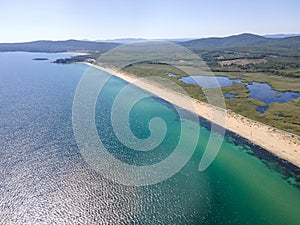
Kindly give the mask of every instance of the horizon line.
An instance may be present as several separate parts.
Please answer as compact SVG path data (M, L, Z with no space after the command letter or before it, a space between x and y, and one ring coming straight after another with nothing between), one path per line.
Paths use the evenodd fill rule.
M300 36L300 32L290 33L280 33L260 34L248 32L242 32L244 33L231 34L223 36L215 35L210 36L194 37L171 37L165 38L153 37L155 38L147 37L126 37L106 38L100 39L102 38L97 39L81 38L75 39L77 38L57 39L39 39L24 41L8 42L4 42L0 41L1 44L6 44L4 43L10 44L19 43L23 43L39 41L68 41L72 40L81 41L102 42L112 42L115 40L137 39L148 40L176 40L180 39L193 40L199 39L214 38L224 38L228 37L241 35L246 34L250 34L264 37L269 36L283 35L296 36Z

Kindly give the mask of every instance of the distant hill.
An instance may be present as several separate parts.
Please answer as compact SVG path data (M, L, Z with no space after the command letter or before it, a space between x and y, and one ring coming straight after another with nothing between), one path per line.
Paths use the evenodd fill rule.
M120 38L122 39L118 39L102 40L97 40L97 42L106 42L104 43L110 42L124 44L128 44L142 42L150 41L173 42L183 42L188 41L193 39L191 38L186 38L168 39L152 39L134 38Z
M283 53L281 54L292 56L300 56L300 36L281 38L269 38L257 35L244 33L246 34L243 34L226 37L205 38L185 41L187 39L167 39L155 40L158 41L173 41L180 45L181 45L194 51L205 51L222 50L241 51L265 54L265 53L272 54ZM129 39L123 39L107 40L107 42L70 40L64 41L38 41L22 43L0 43L0 52L9 51L41 52L61 52L72 51L95 52L104 52L123 44L133 43L134 42L145 41L146 39L127 38Z
M47 52L52 53L56 52L79 51L93 52L97 51L104 52L102 51L107 51L113 48L118 46L120 44L114 43L106 43L100 42L84 41L72 40L68 40L66 41L39 41L20 43L0 43L0 52L9 51L14 51L37 52Z
M263 54L272 54L276 55L279 53L282 55L300 57L300 36L291 37L283 38L267 38L262 36L251 34L243 34L220 38L206 38L177 43L194 51L203 51L224 50L245 52Z
M271 38L282 38L291 37L300 36L300 34L273 34L269 35L264 35L264 37Z
M233 47L249 45L253 45L254 44L258 45L265 44L268 40L269 39L258 35L250 34L245 34L247 33L243 34L237 35L227 37L205 38L188 41L181 43L180 44L185 47L189 47L195 49L209 49L216 48Z
M117 39L101 40L97 40L97 42L102 42L109 43L107 42L113 43L128 44L139 42L143 42L148 40L147 39L139 38L119 38L121 39Z

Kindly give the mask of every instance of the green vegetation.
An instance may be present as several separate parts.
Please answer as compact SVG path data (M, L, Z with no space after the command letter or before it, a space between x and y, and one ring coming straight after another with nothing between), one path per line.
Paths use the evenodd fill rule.
M264 121L268 124L272 126L274 126L287 131L293 133L300 135L300 98L290 101L286 103L271 103L270 107L264 114Z
M184 76L188 76L188 74L177 68L171 66L167 64L159 63L160 64L156 63L140 62L142 63L137 63L129 65L123 68L124 70L135 74L138 76L142 77L157 76L164 77L168 77L166 73L168 72L173 74L177 76L175 77L170 77L171 80L175 82L181 82L177 79Z
M261 114L255 109L259 105L264 106L264 103L256 99L246 98L234 98L232 99L226 99L226 103L227 107L238 113L255 120L286 131L299 135L300 135L300 117L299 113L300 109L300 98L284 103L271 103L270 108Z
M246 86L245 84L234 82L232 86L228 86L222 87L222 89L223 93L234 94L238 96L240 98L247 98L249 95L249 90Z

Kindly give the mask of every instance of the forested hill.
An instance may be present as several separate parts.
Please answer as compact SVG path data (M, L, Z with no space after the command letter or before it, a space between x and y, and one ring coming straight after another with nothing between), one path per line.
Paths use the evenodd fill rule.
M51 53L60 52L74 51L95 52L104 52L116 47L121 44L115 43L106 43L102 42L84 41L72 40L69 40L65 41L38 41L19 43L0 43L0 52L14 51L35 52L47 52Z
M252 34L239 34L241 35L237 35L226 37L220 37L204 38L192 40L181 43L183 46L195 49L208 49L215 48L232 47L249 45L256 44L264 44L270 39L265 37Z
M242 34L221 38L206 38L198 39L182 42L175 42L194 51L208 51L226 49L224 50L242 51L256 53L274 54L281 53L291 56L300 56L300 36L289 37L285 38L269 38L252 34ZM122 43L112 42L80 41L75 40L69 40L65 41L39 41L20 43L0 43L0 52L9 51L41 52L61 52L72 51L95 52L105 52L120 45Z
M200 51L209 50L209 51L214 50L226 49L227 50L240 51L261 53L272 54L283 53L289 55L296 56L300 56L300 36L289 37L285 38L268 38L252 34L242 34L221 38L206 38L193 40L179 43L181 45L195 51L200 50Z

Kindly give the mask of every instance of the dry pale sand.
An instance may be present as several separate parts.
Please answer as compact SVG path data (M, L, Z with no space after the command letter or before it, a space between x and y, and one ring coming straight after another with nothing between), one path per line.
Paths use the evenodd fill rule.
M233 112L229 112L226 110L213 106L177 92L167 89L154 81L142 79L132 74L121 71L117 71L113 69L99 66L94 64L86 63L88 65L100 69L120 78L152 93L160 97L173 104L197 114L202 117L222 126L231 131L245 138L258 145L281 158L286 160L299 167L300 167L300 137L296 135L280 130L253 120Z

